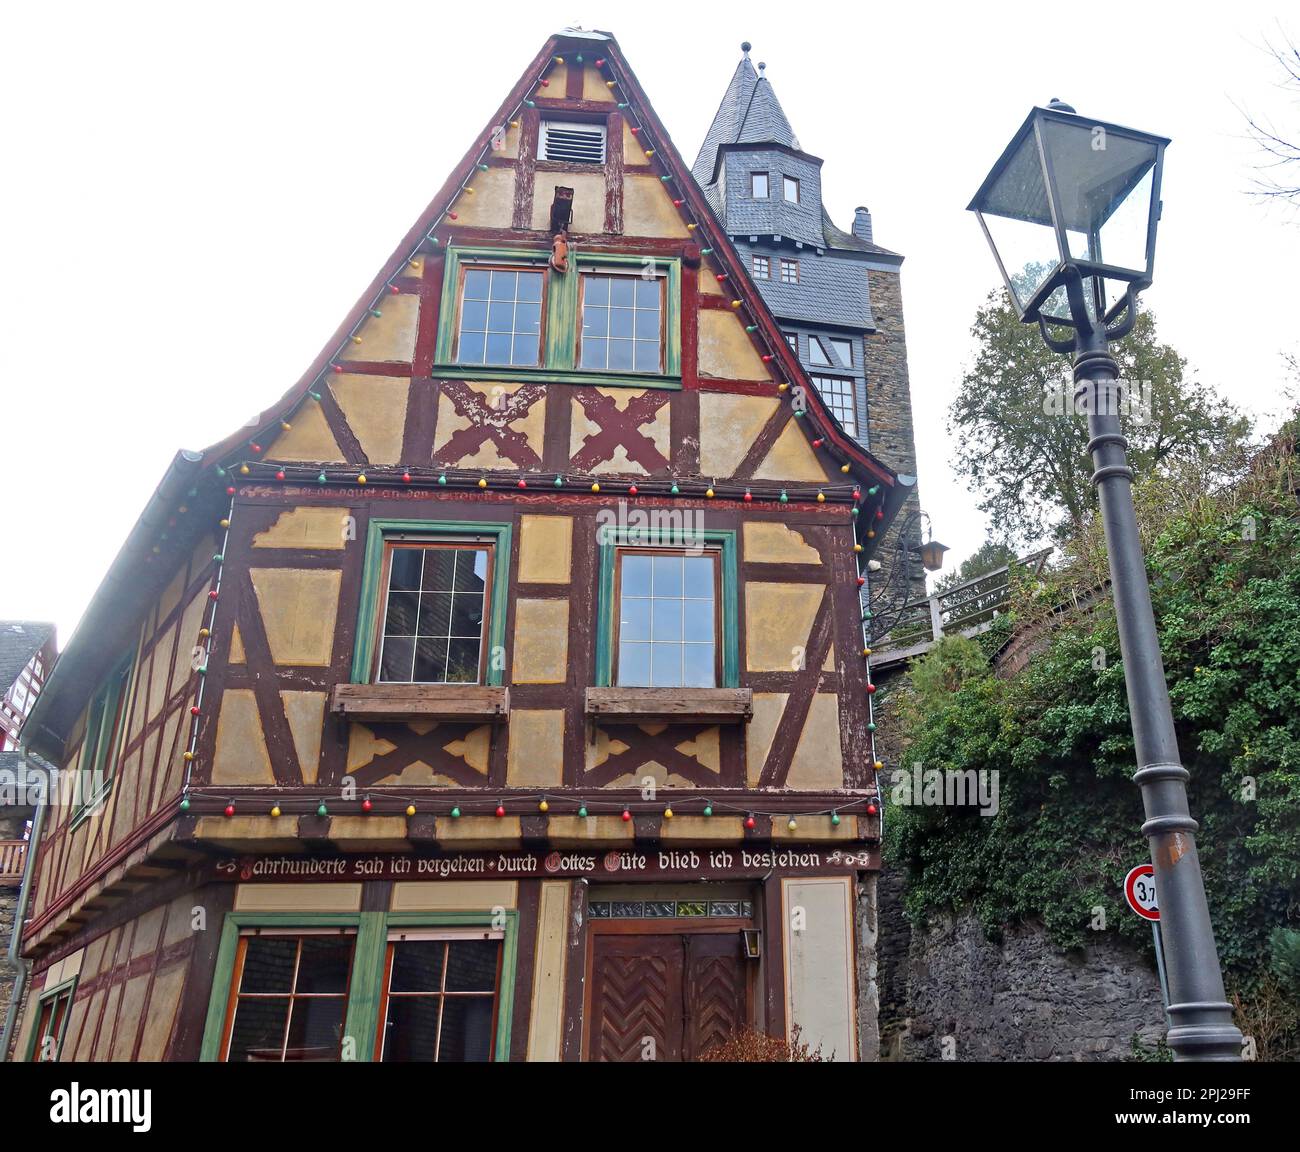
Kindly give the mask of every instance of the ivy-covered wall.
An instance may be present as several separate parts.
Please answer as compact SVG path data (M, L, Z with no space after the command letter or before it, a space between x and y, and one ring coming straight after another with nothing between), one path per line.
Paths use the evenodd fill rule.
M971 640L946 642L913 667L912 685L895 694L891 711L903 767L997 773L1000 799L995 817L969 807L889 803L886 866L907 872L906 913L917 926L954 912L975 917L991 940L1003 939L1009 924L1040 923L1058 950L1076 951L1111 936L1150 956L1151 930L1122 903L1121 883L1129 867L1148 859L1139 790L1132 784L1134 753L1115 625L1104 586L1104 555L1097 540L1083 540L1045 586L1019 588L1007 630L987 643L994 648L1014 630L1041 629L1041 646L1017 674L1001 679L984 665ZM1295 1056L1299 991L1278 954L1274 930L1300 926L1300 527L1293 429L1252 459L1217 493L1177 478L1138 492L1153 597L1182 755L1191 775L1189 794L1216 937L1230 995L1239 1001L1239 1027L1255 1039L1259 1056Z

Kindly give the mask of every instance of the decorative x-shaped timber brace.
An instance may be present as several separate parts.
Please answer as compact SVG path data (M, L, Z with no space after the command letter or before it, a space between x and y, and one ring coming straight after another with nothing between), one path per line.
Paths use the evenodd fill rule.
M612 460L618 448L623 448L629 461L642 467L649 474L669 471L669 462L660 452L651 437L641 431L641 425L654 421L659 410L670 402L671 392L652 390L628 399L625 408L620 410L614 397L602 394L596 390L583 388L575 391L574 396L582 407L585 418L599 428L598 432L586 435L582 446L570 459L570 467L576 471L589 471L597 465Z
M454 431L435 454L435 463L453 465L477 453L483 445L490 442L501 457L524 469L541 468L542 461L524 434L510 427L511 423L527 416L534 404L546 396L546 387L539 384L524 384L512 393L496 393L496 403L489 402L489 398L469 387L464 381L444 380L441 384L441 394L450 400L458 414L470 422L470 426Z
M720 774L702 764L696 759L678 750L678 745L698 739L711 726L707 725L671 725L658 732L648 732L634 724L612 724L602 722L598 725L611 742L617 741L627 746L624 751L611 753L603 763L585 774L583 783L592 788L607 786L620 777L634 773L644 765L653 762L660 764L669 772L689 780L692 784L703 787L724 785Z
M411 764L420 761L429 766L435 774L447 777L466 787L486 787L489 783L488 775L475 770L461 757L447 751L447 746L464 740L482 724L441 722L422 733L404 723L364 723L375 738L394 745L390 751L380 753L365 765L353 768L349 773L359 787L374 786L393 776L392 784L400 783L396 778Z

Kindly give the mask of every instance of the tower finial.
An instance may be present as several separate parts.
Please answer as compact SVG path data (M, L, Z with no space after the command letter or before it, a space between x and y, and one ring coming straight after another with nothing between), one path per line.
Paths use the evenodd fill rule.
M742 53L747 57L753 45L748 41L743 41L741 47Z
M759 62L758 67L759 73L765 73L766 63L764 62Z

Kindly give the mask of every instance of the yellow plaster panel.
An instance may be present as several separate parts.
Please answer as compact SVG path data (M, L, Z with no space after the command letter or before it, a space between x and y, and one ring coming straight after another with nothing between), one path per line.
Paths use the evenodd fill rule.
M573 220L569 231L576 233L599 234L605 232L605 179L603 173L536 172L535 179L532 226L534 230L549 232L551 207L554 197L554 189L559 186L572 188L574 193L572 202Z
M234 817L214 816L200 817L196 825L195 838L232 851L245 851L254 846L260 852L289 852L301 849L301 841L296 838L296 822L293 818L238 814Z
M759 381L771 380L771 374L734 311L703 307L699 312L698 347L698 374L702 377Z
M105 999L103 1014L103 1024L100 1028L91 1059L97 1063L106 1061L109 1057L109 1052L113 1029L112 1024L116 1020L123 986L119 984L110 986Z
M522 120L516 119L493 126L504 130L499 138L500 146L491 149L491 154L501 158L512 159L517 158L521 133L520 125Z
M778 407L779 401L774 398L701 392L699 396L700 412L700 472L705 477L728 477L734 474L754 440Z
M137 918L130 949L131 960L156 950L161 934L163 917L165 912L165 905L159 905Z
M275 781L264 737L254 692L249 689L226 689L222 695L212 768L213 784L262 784L273 785Z
M190 937L195 930L192 923L192 910L195 902L188 896L183 895L172 902L166 921L162 943L164 949Z
M706 262L702 262L697 274L698 280L698 289L700 293L715 296L722 295L722 290L716 278L716 274L711 266Z
M507 782L511 787L544 786L559 786L563 780L564 739L565 719L563 710L538 710L514 709L511 713L509 727L509 747L507 759Z
M764 460L755 472L755 479L779 481L808 481L821 484L829 481L829 474L822 466L801 426L800 422L792 419L786 426Z
M514 909L518 904L518 886L516 881L501 880L468 881L454 880L433 881L400 881L393 884L390 906L392 912L455 911L488 911L495 908ZM421 862L416 860L417 868Z
M507 229L512 226L515 189L515 172L514 168L494 167L485 172L474 171L468 184L475 189L472 195L463 193L454 202L453 209L457 214L456 226L472 226Z
M174 654L171 683L171 689L174 693L190 677L194 656L194 648L201 644L206 647L207 642L201 639L198 634L210 603L207 590L203 589L194 595L183 611L179 632L179 641Z
M111 1061L129 1061L133 1051L141 1013L150 981L150 974L145 972L129 980L125 985L119 1008L115 1033L109 1056Z
M757 787L780 720L788 700L788 693L755 693L753 699L753 716L745 731L746 745L746 775L748 788Z
M239 912L357 912L361 911L362 887L361 882L314 883L271 883L241 884L237 886L233 910Z
M814 697L797 746L793 755L786 783L787 788L803 790L825 790L842 788L844 784L838 710L838 696L833 693L817 693Z
M34 1023L40 1014L39 1002L42 989L35 989L28 997L25 1010L20 1015L20 1023L14 1049L15 1059L22 1059L28 1048ZM78 1005L74 1005L72 1019L69 1024L77 1021ZM84 1009L86 1002L82 1001L80 1005ZM84 1034L84 1028L80 1034Z
M627 173L624 180L623 231L626 236L686 238L692 236L678 208L672 204L672 198L663 182L656 176Z
M625 166L645 166L650 164L651 159L645 156L645 147L631 131L631 126L624 117L623 122L623 138L624 160Z
M394 750L396 745L375 735L371 729L360 723L352 723L349 727L349 737L347 761L347 771L351 773L368 764L378 756Z
M330 818L329 839L341 848L355 850L360 846L369 851L377 851L394 848L394 841L406 842L408 828L406 816L392 816L358 815L354 816L335 816Z
M568 881L543 881L537 917L538 923L535 950L533 987L529 1024L527 1055L529 1061L557 1061L561 1058L567 931L570 885Z
M375 310L380 312L379 317L369 314L357 332L360 342L351 339L338 359L378 362L396 362L409 363L413 358L419 319L420 297L411 292L386 296Z
M287 665L328 666L330 662L342 573L337 570L322 570L253 568L249 571L274 663Z
M582 99L589 101L604 101L618 103L613 89L609 88L604 73L592 66L584 66L583 79L583 90Z
M315 506L301 506L284 510L269 528L254 535L252 543L253 548L296 548L318 550L340 550L344 548L348 525L351 519L351 510L345 507Z
M622 822L621 816L591 816L584 818L573 816L552 816L548 818L547 834L549 843L556 847L579 847L600 843L631 843L634 837L634 822Z
M748 521L743 526L744 561L748 563L777 563L822 564L822 557L815 547L807 543L801 533L777 521Z
M309 399L292 415L290 429L276 437L266 454L267 459L291 462L320 462L324 463L343 462L345 457L328 425L319 403Z
M168 695L168 681L172 670L175 641L174 635L169 629L153 649L148 679L148 713L150 720L159 715ZM137 692L144 676L137 675Z
M548 82L548 86L544 87L539 86L538 95L544 98L563 99L567 90L567 79L570 66L565 62L552 62L544 77Z
M786 819L773 818L771 829L773 839L806 842L844 841L849 842L858 840L856 818L841 817L840 825L832 824L830 815L798 815L796 830L790 830Z
M236 623L233 627L230 651L228 662L232 665L245 664L246 657L241 634L238 626Z
M825 593L825 586L802 583L775 583L748 581L745 592L746 665L748 671L770 671L791 672L800 668L801 649L806 649L813 621Z
M563 683L567 679L568 601L562 599L516 600L512 679L516 684Z
M665 403L660 406L650 418L639 423L636 429L652 441L657 451L666 459L670 456L670 422L671 404ZM601 427L586 416L586 409L575 396L572 403L570 456L574 456L584 447L587 441L601 433ZM600 473L647 475L647 469L640 463L629 459L625 449L620 445L612 457L597 464L590 471ZM597 388L599 393L613 402L618 411L625 412L632 401L645 394L646 389L610 388Z
M663 821L661 825L661 839L681 843L701 843L732 842L743 840L743 817L735 817L688 815L675 815L673 819Z
M523 514L520 518L520 535L518 581L524 583L566 584L570 583L573 525L573 518L568 516Z
M546 399L542 396L532 404L526 414L509 421L505 426L522 437L540 459L543 454L543 439L545 424ZM469 427L471 422L459 413L452 402L444 395L439 395L438 418L433 451L436 456L456 432ZM518 465L501 457L490 440L473 454L448 462L459 466L518 472ZM465 381L466 388L480 396L485 409L499 402L498 397L512 395L523 385L519 383Z
M361 448L372 465L397 464L400 459L410 383L408 378L343 374L332 377L329 386Z
M322 692L306 691L281 691L280 695L291 733L304 785L314 785L317 780L326 702L326 694Z
M715 772L720 772L720 729L716 726L699 729L694 737L675 746L675 751L695 759L704 767Z
M138 1055L139 1062L156 1062L163 1059L170 1036L184 981L187 967L185 963L177 963L157 973L150 994Z
M469 850L480 847L488 848L517 841L521 835L520 817L464 816L458 819L438 818L436 828L437 839L441 844Z
M158 620L161 624L178 604L186 582L187 570L186 566L181 566L176 571L159 598L158 607Z

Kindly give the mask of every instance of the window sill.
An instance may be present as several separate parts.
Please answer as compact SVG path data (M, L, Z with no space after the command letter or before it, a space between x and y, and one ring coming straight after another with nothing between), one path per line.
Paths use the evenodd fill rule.
M680 375L653 373L618 372L576 369L557 369L508 366L494 366L437 364L430 370L433 379L499 380L545 383L556 383L586 386L652 388L668 390L680 390L682 386Z
M337 684L332 691L330 712L344 720L390 722L400 722L412 718L454 721L486 720L495 722L503 720L509 715L509 696L507 687L474 685L381 683L377 684Z
M668 723L701 722L716 724L744 724L753 717L752 690L744 688L702 688L588 687L586 691L585 710L587 715L595 719L626 719L641 722L651 721Z

